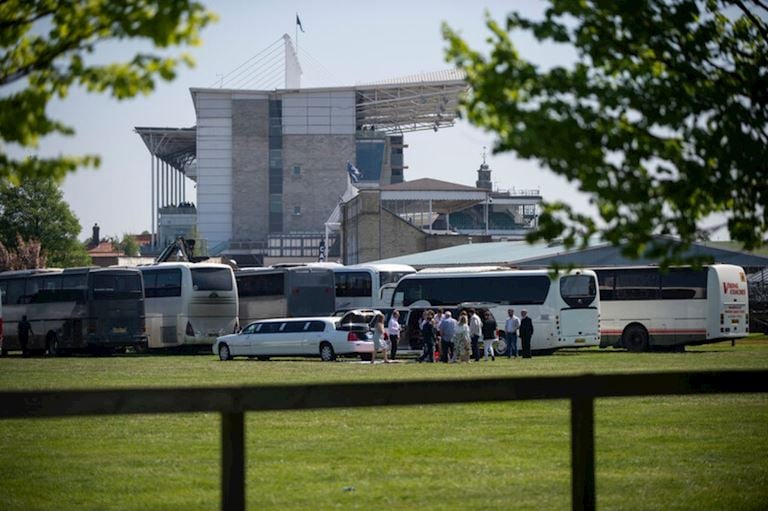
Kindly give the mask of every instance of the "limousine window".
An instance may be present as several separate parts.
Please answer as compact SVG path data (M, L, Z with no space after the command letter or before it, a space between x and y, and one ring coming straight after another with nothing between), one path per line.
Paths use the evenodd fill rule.
M261 324L255 323L248 325L242 332L242 334L252 334L257 332L259 327L261 326Z
M311 321L308 326L308 327L307 331L314 332L323 332L325 329L325 325L326 324L321 321Z
M257 332L261 334L271 333L275 333L280 331L280 327L284 324L277 322L273 322L269 323L261 323L261 327Z
M291 333L304 332L307 322L303 321L292 321L290 322L286 322L284 326L280 331L286 333Z

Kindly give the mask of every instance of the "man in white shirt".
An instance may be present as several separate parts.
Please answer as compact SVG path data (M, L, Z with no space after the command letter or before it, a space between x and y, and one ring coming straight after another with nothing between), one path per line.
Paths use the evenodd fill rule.
M505 323L505 338L507 345L506 353L508 358L514 357L517 358L518 354L517 344L518 330L520 326L520 318L514 315L514 309L508 309L508 317Z
M390 343L391 347L391 355L390 359L394 361L396 354L399 340L400 330L401 328L399 322L399 312L396 310L394 310L390 318L387 329Z
M472 356L477 363L480 359L479 344L479 340L482 334L482 321L474 309L470 309L469 312L470 317L469 322Z

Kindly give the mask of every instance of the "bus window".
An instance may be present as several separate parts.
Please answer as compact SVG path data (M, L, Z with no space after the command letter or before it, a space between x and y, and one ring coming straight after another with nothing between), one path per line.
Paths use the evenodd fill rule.
M122 274L122 275L106 273L102 274L98 273L93 273L92 280L93 299L134 298L141 295L142 288L140 275L136 274Z
M615 284L615 272L602 270L597 270L597 274L599 286L600 299L609 301L615 298L614 286Z
M571 275L560 278L560 288L561 296L568 306L573 308L588 307L593 303L596 296L596 291L594 277L587 275Z
M708 272L706 268L697 270L686 268L675 268L661 275L661 287L662 299L676 300L681 299L707 299L707 274Z
M367 297L371 296L372 290L372 282L371 275L366 272L338 272L335 274L336 288L336 297Z
M245 274L237 276L238 295L242 297L261 296L282 296L284 293L284 275L281 273L257 274Z
M232 290L232 271L227 268L192 268L191 271L193 285L193 289L197 291L228 291Z
M8 281L7 285L6 300L5 304L20 304L24 303L25 289L26 279L14 279Z
M660 298L660 276L658 270L654 269L636 269L618 273L616 277L615 290L615 300L655 300Z
M34 277L26 279L26 284L24 296L21 303L37 303L37 295L41 285L41 279L38 277Z
M181 270L177 269L163 269L165 270L147 271L142 272L144 281L145 293L146 297L150 298L159 297L170 297L181 296Z
M62 278L62 284L61 297L62 301L74 301L77 303L85 303L86 299L87 281L87 273L79 273L81 274L63 275Z
M60 301L64 298L61 291L62 278L59 274L55 276L48 276L39 278L39 288L36 296L34 300L37 303L48 303Z
M478 276L464 277L443 277L419 279L408 279L401 281L397 289L398 296L394 303L399 304L399 293L403 293L402 306L409 306L413 303L423 299L427 300L434 306L453 305L464 302L489 302L507 305L528 304L543 304L546 299L550 285L549 276L540 276L522 276L516 277L500 276L491 278Z

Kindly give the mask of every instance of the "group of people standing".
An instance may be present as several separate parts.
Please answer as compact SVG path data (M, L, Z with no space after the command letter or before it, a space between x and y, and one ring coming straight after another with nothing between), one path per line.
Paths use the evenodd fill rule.
M450 312L439 309L437 313L432 310L424 310L419 326L422 335L423 351L417 362L469 362L470 358L479 361L481 357L479 343L482 337L484 345L483 359L495 361L496 355L493 346L497 338L497 324L490 311L484 311L482 319L475 309L462 310L457 321ZM388 363L396 357L401 327L399 320L399 312L394 310L386 327L383 314L377 314L373 321L373 337L374 349L370 363L376 363L377 353L382 353L384 362ZM517 339L519 334L521 342L521 357L531 358L531 339L533 332L533 324L525 309L521 310L521 317L516 316L513 309L509 309L505 326L506 354L507 358L518 357Z
M493 346L497 338L497 324L490 311L484 311L482 319L475 309L467 309L460 312L458 321L452 317L452 312L439 310L436 314L433 310L424 310L420 323L423 345L422 355L416 360L420 362L435 362L436 350L440 362L468 362L470 357L478 362L481 358L480 339L483 338L483 359L495 361L496 355ZM514 309L508 309L509 318L505 325L505 338L507 342L506 355L510 358L518 356L517 339L519 331L522 344L522 356L529 359L531 355L531 339L533 332L533 324L525 309L521 311L522 319L514 315Z

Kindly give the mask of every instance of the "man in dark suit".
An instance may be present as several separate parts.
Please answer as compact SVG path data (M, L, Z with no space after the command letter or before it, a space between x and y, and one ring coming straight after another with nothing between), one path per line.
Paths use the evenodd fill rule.
M17 330L19 343L22 350L22 356L24 357L28 356L28 345L29 337L30 333L33 333L31 325L27 319L27 315L23 315L21 319L18 324Z
M527 314L527 309L521 309L521 322L519 331L520 333L522 349L522 358L531 358L531 340L534 330L531 318Z

